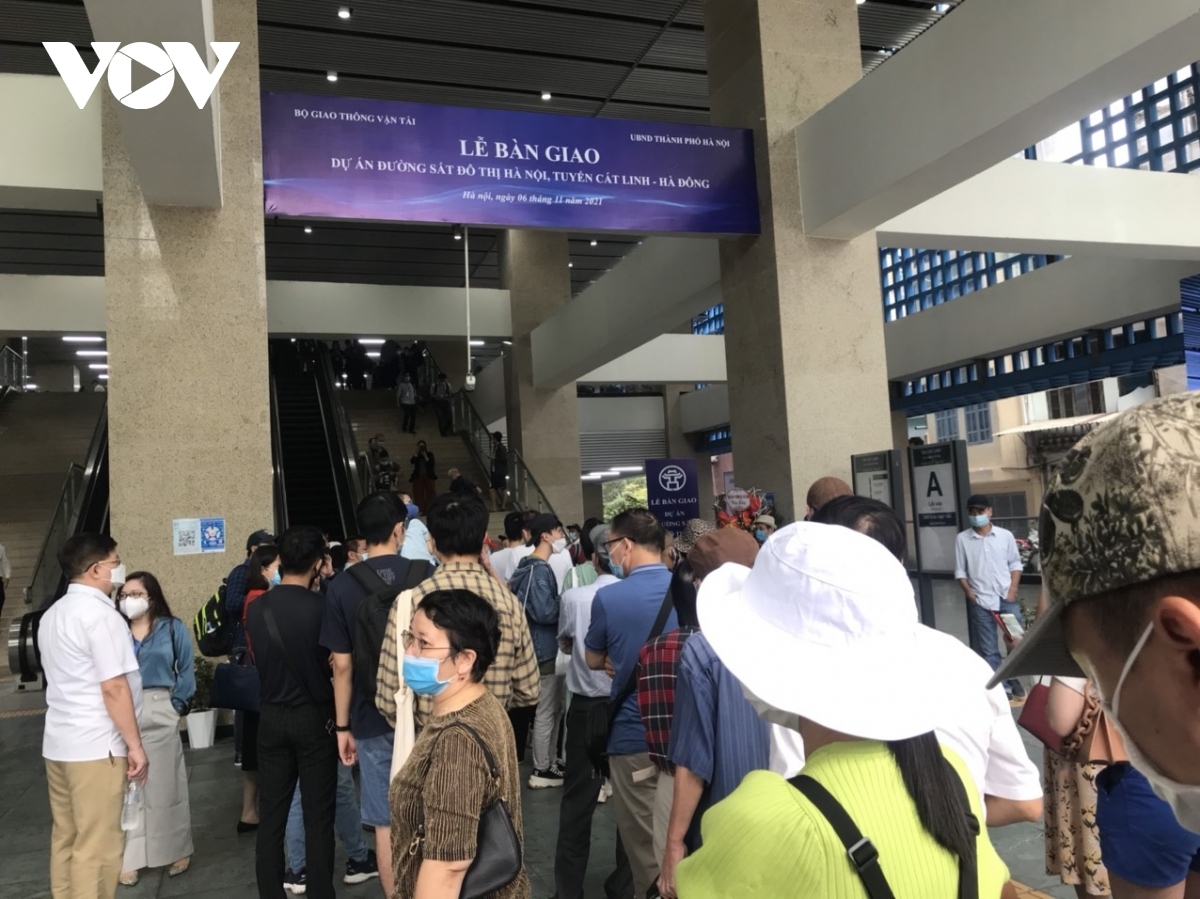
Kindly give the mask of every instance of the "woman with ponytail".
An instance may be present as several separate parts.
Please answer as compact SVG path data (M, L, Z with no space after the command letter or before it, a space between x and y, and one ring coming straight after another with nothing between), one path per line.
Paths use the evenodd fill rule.
M1004 895L1009 874L989 840L979 792L963 760L938 744L934 726L962 687L940 673L937 646L920 626L907 570L879 542L848 528L801 522L779 531L760 552L752 569L727 565L704 580L697 605L702 628L717 655L742 684L748 699L764 719L800 732L808 758L802 773L789 781L769 771L751 772L733 794L710 809L701 823L702 847L676 869L677 895L683 899L707 897L821 897L825 899L995 899Z

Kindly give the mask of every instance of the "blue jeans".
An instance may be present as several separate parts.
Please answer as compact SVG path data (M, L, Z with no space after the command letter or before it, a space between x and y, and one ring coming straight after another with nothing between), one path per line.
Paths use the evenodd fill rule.
M1001 666L1002 658L998 647L999 627L991 611L968 600L969 612L974 625L978 644L971 647L988 662L994 672ZM1010 602L1001 598L998 614L1011 613L1024 625L1024 619L1019 602ZM1005 682L1005 690L1010 693L1016 692L1023 695L1024 691L1018 680L1014 678Z
M339 761L335 818L335 830L349 859L357 863L367 860L368 852L363 836L352 770ZM286 845L289 870L297 873L306 869L305 832L302 810L300 789L298 784L294 792L286 828Z

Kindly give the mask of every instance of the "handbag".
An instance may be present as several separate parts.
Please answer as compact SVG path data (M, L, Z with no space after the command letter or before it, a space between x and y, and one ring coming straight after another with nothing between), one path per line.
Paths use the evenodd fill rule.
M637 669L636 664L618 695L605 706L599 705L588 713L585 726L587 752L595 770L608 775L608 766L606 757L608 739L614 720L624 704L635 691L637 684ZM674 580L668 588L657 616L643 646L652 641L662 634L673 607L673 590Z
M1063 741L1063 754L1073 759L1076 764L1098 763L1107 764L1129 761L1122 738L1104 711L1089 682L1085 697L1085 707L1075 731Z
M258 670L252 666L245 666L222 662L215 666L210 704L213 708L230 709L237 711L259 713L261 709L260 695L261 683Z
M1058 753L1063 754L1064 738L1052 730L1048 723L1047 708L1049 693L1049 685L1040 681L1030 689L1017 721L1018 725L1039 740L1046 747Z
M522 847L506 803L499 797L482 809L479 820L475 857L466 873L460 893L460 899L474 899L488 895L512 883L521 873L523 862ZM476 730L464 721L452 722L446 729L459 726L469 733L483 753L493 779L499 785L500 771L490 750ZM423 804L419 813L415 842L423 841L425 834Z

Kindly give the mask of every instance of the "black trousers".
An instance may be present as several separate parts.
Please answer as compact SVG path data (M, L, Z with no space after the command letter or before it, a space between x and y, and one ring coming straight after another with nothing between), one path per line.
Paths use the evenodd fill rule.
M453 416L450 401L445 399L434 399L434 405L435 411L441 436L453 436Z
M306 840L307 895L316 899L334 899L334 826L337 780L337 742L329 729L334 713L333 706L283 706L263 703L261 711L258 734L260 823L256 847L256 870L259 899L285 899L283 880L285 872L285 832L294 789L299 780Z
M607 705L608 698L592 698L572 695L566 718L566 767L560 807L560 821L555 859L555 877L556 899L583 899L585 877L589 860L593 817L604 778L595 771L588 756L586 741L586 722L589 710L600 704ZM605 892L608 899L628 899L634 895L634 883L628 859L618 833L616 849L615 869L605 882Z
M408 433L415 433L417 417L417 406L414 404L410 405L402 404L401 407L403 415L402 430Z

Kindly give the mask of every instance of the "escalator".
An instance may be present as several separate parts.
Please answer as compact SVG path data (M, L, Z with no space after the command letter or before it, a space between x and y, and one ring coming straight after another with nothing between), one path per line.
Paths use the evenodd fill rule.
M313 524L331 535L344 536L356 531L355 509L363 494L357 473L356 448L334 387L327 346L315 341L273 340L270 345L273 445L276 474L276 526L281 529L292 525Z

